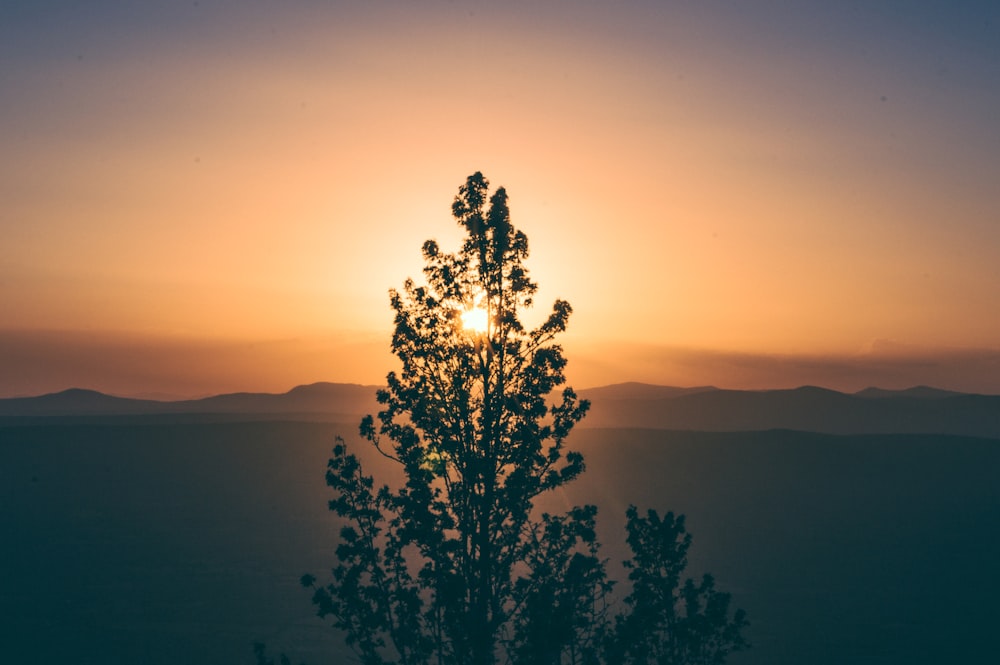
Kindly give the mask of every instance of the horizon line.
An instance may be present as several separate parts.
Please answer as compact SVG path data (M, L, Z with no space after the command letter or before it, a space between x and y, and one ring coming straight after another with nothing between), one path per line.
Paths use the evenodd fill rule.
M124 400L157 402L164 404L201 401L218 397L253 395L258 396L281 396L288 395L299 389L323 385L378 389L386 388L386 384L371 384L348 381L333 381L321 380L305 383L299 383L284 391L277 392L265 390L242 390L183 395L152 391L129 393L114 392L78 385L41 393L8 395L0 395L0 401L36 399L75 392L88 393ZM901 388L885 388L874 384L857 390L842 390L816 383L806 383L779 387L757 388L732 388L708 384L686 386L633 380L588 386L581 388L571 387L577 393L627 386L639 386L649 388L682 391L686 393L711 391L753 393L790 392L808 389L822 390L848 396L855 396L867 392L879 392L898 394L919 391L929 391L956 395L985 396L1000 396L1000 393L957 390L926 384L916 384ZM555 389L550 394L557 394L560 389Z

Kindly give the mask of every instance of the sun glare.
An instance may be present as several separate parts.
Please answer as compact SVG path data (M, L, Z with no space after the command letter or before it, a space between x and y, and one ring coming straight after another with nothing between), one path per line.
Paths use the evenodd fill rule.
M465 311L461 316L462 327L466 330L480 334L487 332L489 322L487 313L485 309L478 307L474 307Z

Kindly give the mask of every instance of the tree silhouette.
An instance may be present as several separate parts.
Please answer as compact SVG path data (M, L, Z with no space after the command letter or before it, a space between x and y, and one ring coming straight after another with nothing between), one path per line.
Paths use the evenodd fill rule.
M530 331L521 323L521 313L532 306L536 287L523 263L529 254L527 237L512 226L504 188L489 195L489 182L477 171L460 189L451 212L468 233L458 253L444 253L433 240L423 244L425 285L406 280L402 290L389 292L396 323L391 348L403 365L376 395L382 410L361 422L361 433L382 454L400 464L406 481L400 487L378 486L339 440L328 465L327 482L336 494L329 507L345 520L331 581L322 586L311 574L303 577L321 617L330 617L365 664L594 663L606 662L723 662L728 651L742 647L743 612L728 617L728 595L715 591L711 578L678 587L690 538L684 534L683 518L628 515L632 593L623 600L626 612L610 617L609 594L612 588L595 534L596 507L576 507L562 515L538 514L533 508L537 497L571 481L585 470L582 455L565 449L566 438L590 407L567 386L550 402L552 392L564 384L565 357L555 338L566 329L571 305L558 299L544 323ZM482 329L465 323L477 309L484 313Z
M675 516L671 511L662 519L651 509L643 519L633 505L627 509L627 540L634 557L625 563L633 589L624 601L630 612L616 615L615 627L606 644L609 663L685 663L703 665L724 663L730 651L747 647L741 631L748 624L744 612L737 609L733 618L729 618L730 595L716 590L713 576L705 574L699 584L688 578L681 586L681 576L687 563L687 553L692 537L686 532L684 516Z

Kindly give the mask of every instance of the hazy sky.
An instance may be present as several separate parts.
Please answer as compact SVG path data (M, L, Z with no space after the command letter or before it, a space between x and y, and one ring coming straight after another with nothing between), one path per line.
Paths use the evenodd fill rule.
M456 248L460 231L449 215L450 202L467 175L477 170L508 189L514 222L529 236L541 304L566 297L576 309L566 338L570 377L578 387L635 379L664 384L775 388L811 383L846 389L923 384L1000 393L1000 5L994 2L711 1L699 2L147 2L54 0L0 3L0 396L42 393L79 385L122 394L199 394L237 390L279 391L316 380L380 383L390 367L388 289L421 272L420 245L429 237Z

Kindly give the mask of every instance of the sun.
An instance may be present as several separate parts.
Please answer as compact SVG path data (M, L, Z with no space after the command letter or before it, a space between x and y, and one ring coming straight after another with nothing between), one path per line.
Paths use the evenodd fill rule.
M480 307L472 307L461 314L461 321L463 329L479 334L488 333L489 322L489 318L486 310Z

